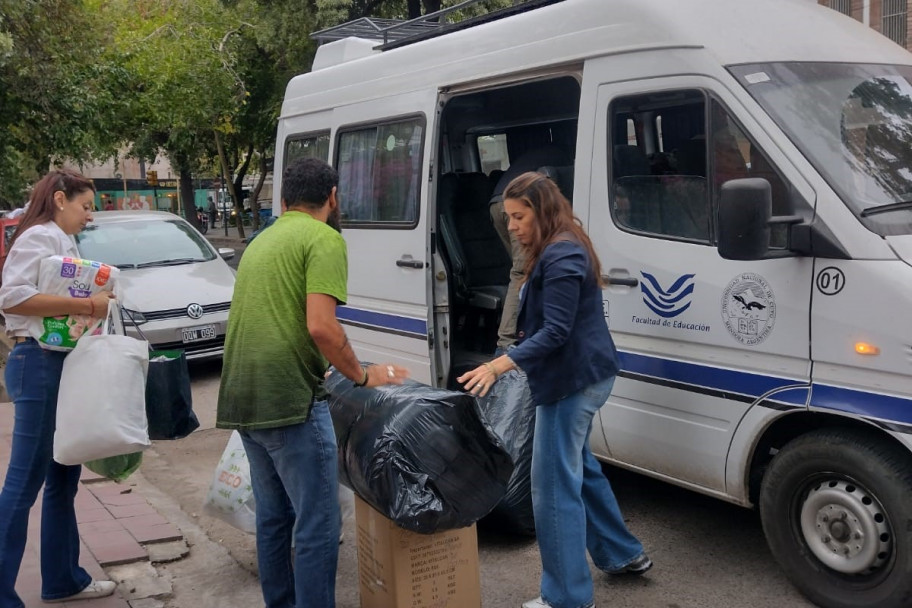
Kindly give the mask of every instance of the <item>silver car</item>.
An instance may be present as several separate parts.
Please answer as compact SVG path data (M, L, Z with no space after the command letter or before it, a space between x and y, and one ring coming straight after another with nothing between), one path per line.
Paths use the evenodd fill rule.
M94 221L75 237L82 258L103 262L121 269L118 289L121 295L127 333L140 338L137 327L155 350L184 349L188 360L222 357L227 321L235 280L235 272L224 260L234 257L234 250L229 248L216 250L198 231L182 218L171 213L155 211L104 211L94 213Z

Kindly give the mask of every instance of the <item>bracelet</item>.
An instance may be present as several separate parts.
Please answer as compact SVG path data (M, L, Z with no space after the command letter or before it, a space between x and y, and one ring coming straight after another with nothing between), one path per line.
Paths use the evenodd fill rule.
M367 384L369 376L367 368L362 366L363 373L363 377L361 381L360 382L356 382L355 381L354 386L359 387L363 387Z
M89 298L91 309L90 316L94 317L95 313L95 309L94 302L91 298Z
M499 375L493 365L489 362L484 362L483 365L493 374L496 379Z

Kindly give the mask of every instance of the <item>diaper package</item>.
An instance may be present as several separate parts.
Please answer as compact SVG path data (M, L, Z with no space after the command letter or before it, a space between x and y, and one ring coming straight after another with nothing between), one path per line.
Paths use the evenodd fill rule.
M85 298L103 291L113 291L119 269L99 262L62 256L52 256L41 261L39 270L38 289L39 293L80 298ZM100 333L103 320L89 315L72 314L52 317L36 318L32 321L29 329L30 333L43 347L51 350L66 351L72 350L81 336Z

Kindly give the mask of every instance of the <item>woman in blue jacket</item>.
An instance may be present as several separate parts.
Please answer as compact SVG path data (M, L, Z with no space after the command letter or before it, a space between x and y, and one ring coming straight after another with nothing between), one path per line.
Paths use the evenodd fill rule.
M507 353L457 378L472 393L483 397L500 374L518 367L527 374L532 397L537 405L531 477L533 508L543 570L540 597L524 603L523 608L586 608L594 606L592 579L586 557L587 548L597 568L612 574L643 574L653 565L639 541L628 531L611 488L588 444L594 415L610 395L618 368L617 353L604 317L600 265L591 242L555 183L538 172L527 172L514 179L504 191L504 204L511 231L527 252L526 280L521 289L517 345Z

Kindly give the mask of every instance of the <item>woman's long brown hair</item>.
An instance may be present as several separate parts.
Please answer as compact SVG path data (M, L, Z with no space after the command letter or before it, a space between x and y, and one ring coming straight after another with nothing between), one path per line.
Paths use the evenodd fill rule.
M588 254L592 273L600 287L604 287L605 283L601 277L601 265L590 239L583 228L581 222L573 213L569 202L550 178L538 172L527 172L518 176L509 183L503 194L504 199L519 200L535 212L537 232L533 237L531 244L526 247L528 253L525 270L525 277L529 276L544 250L549 244L562 240L572 240L585 248Z
M32 190L28 207L22 217L10 242L10 248L16 237L32 226L52 221L55 215L54 194L58 191L62 191L68 200L79 194L88 190L96 191L94 184L91 180L77 172L67 169L59 169L51 171L35 184Z
M50 172L35 184L32 190L28 206L21 218L7 248L7 252L11 249L17 237L32 226L52 221L55 215L54 194L58 191L62 191L68 200L79 194L88 190L96 191L94 184L91 180L77 172L66 169L58 169ZM0 277L6 261L5 258L0 268Z

